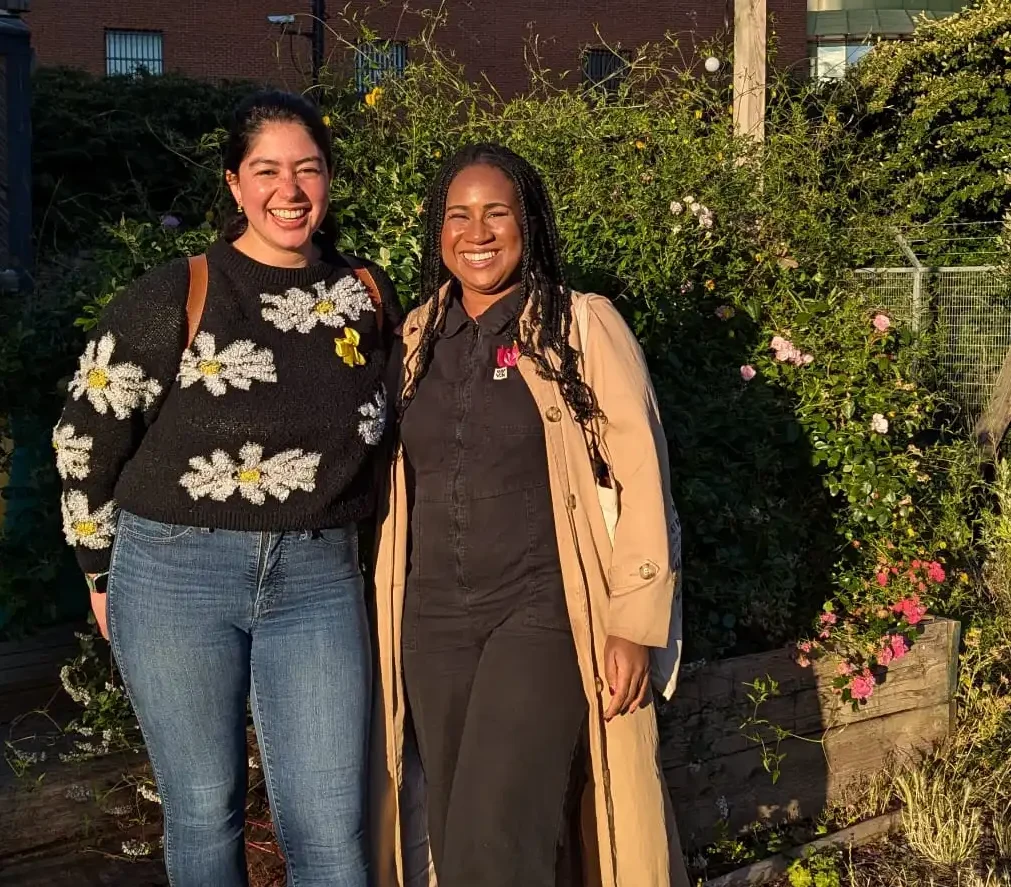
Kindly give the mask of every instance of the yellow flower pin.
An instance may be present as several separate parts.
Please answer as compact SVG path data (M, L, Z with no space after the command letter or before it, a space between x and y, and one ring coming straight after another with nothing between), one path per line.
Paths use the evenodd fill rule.
M346 327L342 338L335 338L335 353L349 366L363 366L366 362L364 357L357 348L360 343L360 335L354 328Z

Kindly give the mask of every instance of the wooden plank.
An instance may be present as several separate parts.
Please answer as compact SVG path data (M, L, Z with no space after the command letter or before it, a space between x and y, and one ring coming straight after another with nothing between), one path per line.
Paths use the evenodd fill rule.
M990 457L995 458L1011 423L1011 349L1008 350L992 394L990 402L974 428L974 433L978 444Z
M894 663L868 704L855 713L830 691L836 663L826 659L809 668L799 668L789 651L782 650L730 659L709 665L682 681L673 701L660 712L663 758L667 763L706 760L745 750L752 744L741 733L740 726L750 711L747 685L757 678L771 677L779 683L780 695L767 701L757 715L793 733L804 735L818 734L825 729L939 704L954 697L957 676L951 665L957 660L959 624L950 620L934 620L924 625L924 630L906 657Z
M786 650L729 659L708 665L684 679L673 702L660 711L661 758L685 837L701 843L711 838L722 808L730 808L729 824L735 829L761 819L778 820L815 815L859 778L884 768L890 760L917 754L947 736L954 724L960 625L955 621L939 619L924 623L923 630L907 656L893 665L867 705L854 712L830 691L836 664L828 660L801 669ZM798 738L785 739L778 750L786 755L776 786L763 768L760 747L741 733L741 725L751 711L746 683L768 676L779 682L780 694L762 705L757 715ZM766 741L775 744L770 730L765 730Z
M832 729L823 739L818 733L801 739L785 739L778 750L786 755L776 785L763 767L760 749L756 747L702 762L665 764L665 774L674 804L683 841L699 845L711 840L723 809L729 810L728 825L735 831L757 821L781 821L818 815L830 800L840 797L853 782L904 760L912 760L948 735L950 727L950 701L926 708L897 713Z
M852 847L871 842L898 829L901 821L901 812L895 812L882 815L848 828L744 867L728 874L706 881L703 887L742 887L766 883L785 872L794 860L804 858L807 853L824 849Z
M734 121L736 133L762 143L765 135L767 44L767 0L735 0L734 37Z
M26 853L37 852L85 840L96 842L104 832L117 829L116 820L104 812L99 801L128 771L137 769L146 759L136 754L125 753L104 756L80 763L62 764L54 762L44 768L45 777L38 781L28 778L16 779L4 765L4 778L0 785L0 864Z

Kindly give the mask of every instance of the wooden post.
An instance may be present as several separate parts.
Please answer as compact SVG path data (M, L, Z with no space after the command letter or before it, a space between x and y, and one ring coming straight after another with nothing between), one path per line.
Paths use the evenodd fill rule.
M759 142L763 142L765 133L767 45L767 13L766 0L735 0L734 39L734 121L736 134L748 136Z
M974 430L976 439L986 456L996 459L1002 442L1011 424L1011 350L1008 351L993 391L991 399L984 412L977 422Z

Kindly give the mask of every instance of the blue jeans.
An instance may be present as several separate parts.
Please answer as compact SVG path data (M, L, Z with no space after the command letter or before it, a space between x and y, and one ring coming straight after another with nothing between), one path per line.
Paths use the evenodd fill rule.
M114 653L141 727L161 795L165 826L165 860L171 887L247 887L243 817L247 792L246 703L250 700L278 840L286 860L290 887L367 887L365 828L366 770L371 684L370 642L355 527L308 532L268 533L209 530L154 522L123 512L120 518L108 584L108 619Z

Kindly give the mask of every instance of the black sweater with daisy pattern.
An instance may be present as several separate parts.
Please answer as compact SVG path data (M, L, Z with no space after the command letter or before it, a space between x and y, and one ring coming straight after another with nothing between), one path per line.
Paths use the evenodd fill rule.
M378 268L368 266L384 300L381 327L375 303L350 266L336 255L300 268L280 268L257 263L221 239L208 248L208 292L198 332L189 348L186 310L189 276L186 259L172 261L141 276L110 303L89 341L68 390L66 406L52 437L62 483L63 530L85 573L107 571L120 508L148 519L175 525L272 532L323 529L367 518L374 505L373 477L387 418L384 367L399 309L391 282Z

